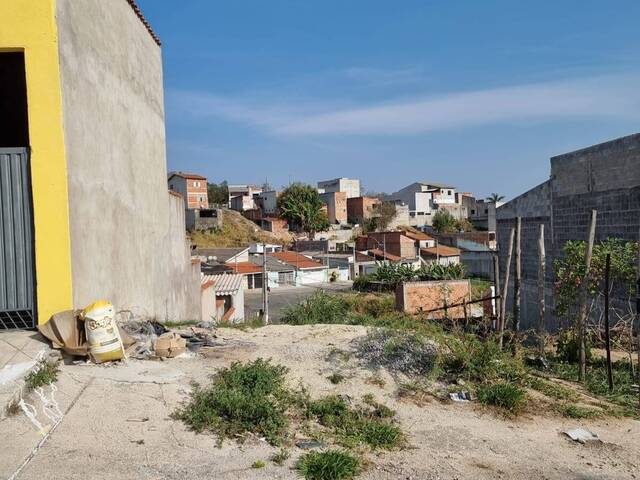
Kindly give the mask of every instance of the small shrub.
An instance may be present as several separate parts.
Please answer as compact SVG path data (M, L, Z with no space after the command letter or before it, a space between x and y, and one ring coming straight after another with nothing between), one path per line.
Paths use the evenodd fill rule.
M520 358L512 356L505 352L501 351L497 343L490 338L483 341L474 335L464 334L457 337L448 337L445 343L448 351L442 355L440 363L443 371L451 379L463 378L467 380L481 382L493 382L498 380L511 381L516 381L521 379L526 375L526 371Z
M540 392L548 397L558 400L571 400L577 398L577 394L570 389L562 385L535 377L530 377L527 381L527 385L531 388Z
M296 467L300 474L307 480L349 480L354 478L360 473L361 469L360 461L355 457L346 451L334 450L328 450L323 452L311 452L301 456L297 463Z
M375 368L384 367L393 372L401 372L407 375L422 375L430 373L435 367L438 356L438 349L436 344L425 340L420 336L412 333L388 329L381 329L369 333L357 342L357 355L371 367Z
M366 384L367 383L382 388L386 385L385 381L378 375L372 375L365 379Z
M347 301L340 295L332 295L322 292L318 292L299 303L286 309L282 318L281 322L285 324L295 325L318 324L327 324L346 323L346 317L349 311L349 307Z
M7 417L15 416L19 414L22 410L20 406L19 401L14 399L6 406L5 411Z
M327 377L328 380L333 384L338 384L342 382L345 378L345 376L339 373L335 372Z
M57 381L59 370L57 362L54 363L50 363L45 360L40 360L37 365L35 370L29 373L25 378L25 382L27 389L32 390L51 384Z
M579 359L579 341L577 335L572 331L566 331L558 336L556 343L556 355L559 360L570 363L578 363ZM592 357L592 354L589 342L586 342L585 357L588 362Z
M208 387L204 388L197 384L193 385L190 402L174 412L174 417L182 420L197 432L209 430L217 434L221 443L224 438L237 437L247 433L263 435L270 443L276 445L280 443L288 425L286 411L293 402L293 395L286 389L284 375L287 370L284 366L273 365L268 361L259 359L247 364L233 363L230 368L223 369L214 376L212 384Z
M281 449L278 453L274 454L270 459L272 462L281 467L284 463L290 456L289 452L287 450Z
M258 460L253 463L251 467L255 469L260 469L265 467L266 465L264 461L260 460Z
M337 396L329 396L308 403L307 415L314 418L322 425L330 429L343 445L350 447L354 447L360 444L364 444L376 449L392 449L403 444L405 437L400 428L391 422L391 418L396 414L386 406L375 403L372 398L369 407L351 408L347 403Z
M478 398L481 403L498 407L508 411L509 412L515 414L522 410L526 402L526 394L524 390L518 386L508 383L501 382L495 384L483 385L478 388Z
M562 404L556 406L556 410L561 414L566 417L575 419L594 418L600 416L602 412L592 409L583 407L573 404Z

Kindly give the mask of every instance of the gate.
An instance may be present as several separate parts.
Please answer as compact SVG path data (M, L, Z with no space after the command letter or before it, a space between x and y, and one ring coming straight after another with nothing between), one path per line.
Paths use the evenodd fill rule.
M33 226L29 156L27 148L0 148L0 329L21 328L35 328L35 301Z

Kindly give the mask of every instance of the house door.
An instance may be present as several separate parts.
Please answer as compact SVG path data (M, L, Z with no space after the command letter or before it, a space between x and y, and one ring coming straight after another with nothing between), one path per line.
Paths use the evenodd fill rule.
M15 328L33 328L35 324L35 300L33 226L29 149L29 132L24 53L20 52L0 52L0 307L0 329Z
M35 316L34 307L34 263L33 232L29 159L27 148L0 148L0 329L13 328L33 328Z

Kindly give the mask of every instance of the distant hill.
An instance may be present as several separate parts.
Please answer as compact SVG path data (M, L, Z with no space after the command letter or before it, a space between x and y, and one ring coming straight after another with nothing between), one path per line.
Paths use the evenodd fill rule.
M245 218L238 212L228 209L223 209L223 227L220 231L212 232L195 232L191 233L192 243L199 247L238 247L245 246L251 243L260 242L289 245L292 241L293 237L290 233L280 234L268 232L262 229L253 222Z

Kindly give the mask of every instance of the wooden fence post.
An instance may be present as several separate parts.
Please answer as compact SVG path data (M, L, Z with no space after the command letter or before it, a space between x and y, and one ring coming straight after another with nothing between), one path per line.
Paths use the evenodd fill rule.
M504 330L506 322L506 301L508 290L512 255L513 253L513 249L515 233L515 228L511 228L510 232L508 252L506 261L505 272L505 277L502 294L500 320L499 345L501 349L503 345Z
M497 252L493 258L494 282L495 297L501 297L495 299L496 311L496 330L500 330L501 318L502 306L502 302L500 284L499 259Z
M590 276L591 263L595 238L597 214L597 210L592 210L588 236L588 241L585 256L585 273L580 286L579 304L578 327L579 357L579 381L584 381L586 376L586 334L587 312L587 301L588 283Z
M538 327L537 331L539 344L539 354L544 357L545 353L545 315L546 311L545 298L546 263L546 256L544 238L544 224L540 224L539 231L539 238L538 242L539 258L538 285L539 312Z
M513 321L513 329L515 333L519 332L520 326L521 292L521 282L522 268L521 261L521 239L522 221L521 217L517 217L516 221L515 254L515 267L514 290Z
M609 299L610 277L610 266L611 256L608 252L606 255L604 287L604 295L605 309L604 313L605 325L606 357L607 363L607 371L609 390L612 392L613 388L612 365L611 360L610 328L609 313Z

